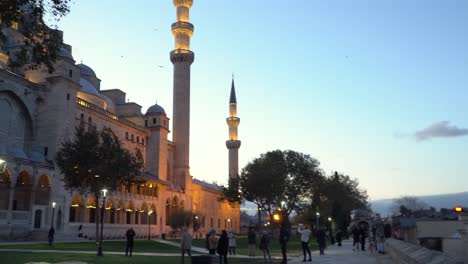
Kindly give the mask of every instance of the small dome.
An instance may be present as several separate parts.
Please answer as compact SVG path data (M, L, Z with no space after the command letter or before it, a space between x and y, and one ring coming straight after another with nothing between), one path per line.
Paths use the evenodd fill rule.
M146 115L151 114L162 114L166 115L165 111L160 105L156 104L154 105L149 108L148 109L146 113Z
M76 66L80 67L81 71L81 75L86 76L91 76L96 77L96 75L94 71L90 67L86 65L81 63Z
M93 95L100 97L100 95L95 87L95 86L85 79L81 78L80 79L80 86L81 84L80 92L81 92Z
M63 47L61 47L59 51L58 56L61 57L67 58L73 60L74 60L72 55L70 51Z

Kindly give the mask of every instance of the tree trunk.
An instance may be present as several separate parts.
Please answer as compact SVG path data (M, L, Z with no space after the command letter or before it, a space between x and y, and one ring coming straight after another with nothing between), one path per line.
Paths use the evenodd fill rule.
M95 217L96 229L96 233L95 237L96 243L99 243L99 196L95 194L95 208L96 206L95 213Z

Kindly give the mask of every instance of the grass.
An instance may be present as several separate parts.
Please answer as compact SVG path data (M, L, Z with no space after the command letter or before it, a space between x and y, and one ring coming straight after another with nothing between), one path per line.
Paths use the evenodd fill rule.
M14 252L0 252L1 263L16 264L23 264L29 262L44 262L53 263L65 261L80 261L88 263L101 264L152 264L156 263L161 264L175 264L180 263L180 257L144 256L134 256L130 257L111 255L105 255L101 258L93 254L54 253L34 253L20 252L22 253ZM252 264L263 263L263 260L257 259L229 259L229 264ZM187 257L185 263L191 263ZM276 260L272 263L280 263L280 260Z
M0 248L28 249L41 250L65 250L88 251L96 251L98 245L94 242L76 242L72 243L56 243L51 246L47 246L49 245L44 243L40 244L26 244L4 245L0 245ZM165 253L179 253L180 249L176 247L168 245L163 244L155 241L141 240L135 240L134 245L133 252ZM124 252L126 247L125 245L126 241L103 241L103 251L111 251Z

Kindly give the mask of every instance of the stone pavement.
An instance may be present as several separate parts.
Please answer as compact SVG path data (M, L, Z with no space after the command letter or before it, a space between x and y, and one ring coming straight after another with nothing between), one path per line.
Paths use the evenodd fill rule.
M304 262L307 263L316 263L333 264L337 263L356 264L375 264L379 263L378 259L378 255L372 255L367 251L361 252L363 251L355 252L352 249L352 240L344 240L341 248L336 245L329 245L325 251L325 255L320 256L318 251L312 252L312 262ZM288 261L288 264L293 264L302 263L303 257L304 256Z

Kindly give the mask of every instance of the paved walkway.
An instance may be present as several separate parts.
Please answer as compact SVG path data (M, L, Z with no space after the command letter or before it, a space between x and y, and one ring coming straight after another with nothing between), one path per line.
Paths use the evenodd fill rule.
M348 240L343 242L342 248L335 245L329 245L325 251L325 255L319 255L319 251L312 252L312 262L304 262L307 263L313 263L334 264L338 263L355 264L374 264L379 263L376 256L372 255L367 251L361 252L363 251L355 252L352 249L352 241ZM290 264L303 263L303 256L300 257L287 262Z

